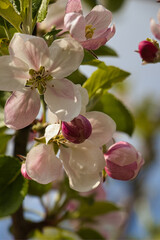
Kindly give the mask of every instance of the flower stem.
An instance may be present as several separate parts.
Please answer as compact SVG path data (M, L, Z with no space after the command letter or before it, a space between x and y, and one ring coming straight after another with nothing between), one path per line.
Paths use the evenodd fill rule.
M46 121L46 104L44 100L44 96L42 95L40 96L41 100L41 101L43 113L42 123L45 123Z

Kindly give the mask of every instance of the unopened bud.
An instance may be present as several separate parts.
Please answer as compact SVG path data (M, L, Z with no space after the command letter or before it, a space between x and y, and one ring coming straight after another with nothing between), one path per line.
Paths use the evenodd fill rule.
M157 62L157 54L159 50L158 46L152 42L150 41L144 40L146 41L141 41L139 44L138 49L139 47L139 51L138 51L143 61L147 62L145 63L150 63Z
M90 136L92 131L92 127L91 124L87 118L81 115L79 115L79 116L75 118L70 122L62 122L62 133L65 138L71 142L77 144L84 142Z
M105 170L109 176L115 179L122 180L130 180L136 177L141 167L144 163L144 160L140 154L132 145L126 142L121 141L111 146L108 151L104 154L104 157L106 161L106 165Z
M22 174L24 178L31 180L31 179L28 175L26 169L26 164L24 162L21 166L21 174Z

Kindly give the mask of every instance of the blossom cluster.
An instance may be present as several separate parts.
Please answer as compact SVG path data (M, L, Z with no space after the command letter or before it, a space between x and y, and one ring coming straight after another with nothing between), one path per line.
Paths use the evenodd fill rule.
M0 57L0 89L4 91L11 91L12 93L5 105L5 123L8 127L16 130L24 128L33 123L37 116L40 110L40 100L42 99L47 106L48 120L45 127L44 135L37 138L37 142L27 154L25 163L22 164L21 172L25 178L32 179L42 184L46 184L60 178L63 168L68 176L71 188L81 192L88 191L98 186L102 181L103 177L102 173L104 169L108 175L116 179L125 180L133 179L138 173L144 161L138 152L129 143L121 142L110 146L116 129L116 125L113 119L104 113L96 111L90 112L86 112L86 107L89 100L87 90L80 86L75 84L66 78L80 66L84 56L84 49L91 50L95 50L104 44L114 36L115 32L115 25L109 27L112 19L112 13L101 5L95 6L85 18L83 15L81 1L68 0L65 13L64 22L64 28L71 33L64 38L55 39L49 47L43 38L26 34L19 33L15 33L9 45L9 55ZM104 151L109 146L108 150Z
M159 44L156 40L148 38L145 40L140 42L139 45L139 51L138 51L143 61L143 64L148 63L155 63L160 62L160 49ZM150 28L152 33L155 37L156 39L160 40L160 10L159 10L157 15L159 23L157 24L155 20L151 18L150 23Z

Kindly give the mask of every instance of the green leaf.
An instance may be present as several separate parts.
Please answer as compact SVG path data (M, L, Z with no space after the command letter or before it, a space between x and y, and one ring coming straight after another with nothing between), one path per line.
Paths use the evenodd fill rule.
M43 232L41 232L38 230L35 231L30 239L33 240L45 240L43 239L48 240L54 240L52 239L57 240L82 240L78 235L70 231L58 228L46 227L43 230Z
M32 13L33 19L37 16L39 8L40 8L42 1L43 0L32 0Z
M85 3L86 3L92 8L97 4L96 0L85 0ZM84 0L83 0L83 1L84 1Z
M45 34L43 37L47 43L49 47L56 38L57 40L57 36L56 36L60 31L61 33L62 29L58 29L58 31L54 26L51 31Z
M36 182L31 180L30 182L29 180L29 185L28 194L35 196L39 196L40 197L44 194L48 192L50 189L51 191L52 185L52 183L47 184L43 185L45 184L40 184Z
M90 111L99 111L103 112L107 114L115 121L117 126L117 130L120 131L124 132L130 135L132 135L132 134L134 130L134 120L132 115L128 109L123 105L123 103L111 94L106 91L105 91L101 97L99 97L99 98L93 107L90 107Z
M8 142L12 137L12 135L8 135L4 133L1 133L0 131L0 144L1 142L0 147L0 154L5 154Z
M98 56L118 56L116 52L115 53L115 49L114 51L113 49L109 47L104 45L105 46L101 46L99 49L95 50L94 49L94 53Z
M88 78L84 75L78 70L77 70L74 72L69 76L67 78L73 82L75 84L80 84L80 85L84 84L84 83L87 79Z
M124 4L126 0L104 0L103 3L107 9L108 9L112 12L118 11Z
M83 240L87 239L89 240L93 239L98 240L105 240L105 238L98 232L93 229L89 228L81 228L77 233Z
M1 16L5 19L13 26L17 29L17 31L21 32L20 23L21 25L22 20L21 16L16 12L13 6L10 2L9 0L0 0L0 16Z
M81 205L79 209L78 208L77 212L74 212L75 216L79 218L91 218L106 214L107 214L114 211L118 211L119 209L116 205L110 202L104 201L96 201L98 202L93 202L95 203L88 205L90 204L85 204Z
M91 62L93 59L97 59L96 58L92 53L87 50L84 49L84 56L83 60L81 64L84 65L89 63L87 62Z
M48 8L49 0L42 0L40 7L38 11L37 20L37 22L42 22L45 18L46 17Z
M9 0L13 6L16 12L19 13L20 13L20 1L18 0Z
M0 159L0 210L0 217L8 216L9 215L15 212L21 204L24 198L27 193L28 181L21 176L20 171L21 166L20 162L15 158L7 156L1 156Z
M112 66L106 66L103 62L97 61L95 59L95 63L99 64L99 69L96 70L91 76L84 84L83 87L85 87L87 89L89 96L90 97L91 97L95 94L98 89L103 89L103 90L111 88L112 86L113 85L126 79L130 74L131 73L122 70L116 67Z

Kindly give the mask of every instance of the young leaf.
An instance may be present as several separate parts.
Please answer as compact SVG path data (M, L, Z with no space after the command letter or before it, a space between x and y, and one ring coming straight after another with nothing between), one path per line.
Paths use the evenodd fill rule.
M9 215L15 212L21 204L23 200L23 199L27 193L28 181L21 176L20 171L21 165L17 159L12 157L6 156L1 156L0 159L0 210L0 217L8 216Z
M42 0L40 7L38 11L37 20L37 22L42 22L45 18L46 17L48 8L49 0Z
M16 12L13 6L10 2L9 0L0 0L0 16L1 16L8 21L11 25L15 27L17 31L21 32L20 23L21 25L22 20L21 16Z
M84 75L78 70L77 70L74 72L69 76L67 78L73 82L75 84L82 84L80 85L84 84L84 83L87 79L88 78Z
M89 97L91 97L95 94L98 89L103 89L103 90L111 88L112 86L113 85L126 79L130 74L130 73L113 66L107 66L102 62L100 62L100 68L95 71L88 80L84 83L83 88L84 86L87 90L89 95Z
M132 135L134 128L134 120L132 115L129 111L123 104L123 103L111 94L106 91L105 91L102 96L98 98L97 103L95 100L95 104L91 107L91 104L90 107L90 111L99 111L103 112L107 114L115 121L117 126L117 130L120 131L124 132L130 135Z
M112 57L116 56L114 57L118 56L116 52L115 53L115 49L114 51L113 49L109 47L104 45L105 46L102 46L96 50L94 50L94 53L98 56L114 56Z
M98 232L93 229L89 228L81 228L77 233L82 239L87 240L95 239L100 240L105 240L105 238Z

